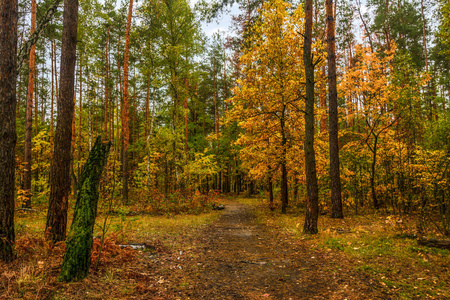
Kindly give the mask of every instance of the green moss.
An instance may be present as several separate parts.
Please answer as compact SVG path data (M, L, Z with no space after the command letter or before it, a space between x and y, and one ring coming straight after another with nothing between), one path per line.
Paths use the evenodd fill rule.
M102 172L106 163L106 160L110 149L111 143L103 144L100 137L98 137L90 153L87 161L83 168L80 181L72 224L66 240L66 250L63 261L61 272L58 278L59 281L77 281L86 277L89 270L91 258L91 250L93 242L93 233L97 211L97 207L99 195L98 187Z

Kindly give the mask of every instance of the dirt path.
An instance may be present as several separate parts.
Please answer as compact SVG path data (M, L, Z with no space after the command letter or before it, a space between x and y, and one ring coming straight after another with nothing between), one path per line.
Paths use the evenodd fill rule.
M341 258L332 256L335 254L305 248L300 241L296 241L290 237L270 230L265 226L256 223L250 207L240 203L232 203L227 205L220 219L203 231L200 242L202 246L188 256L178 257L179 263L175 271L170 273L168 280L171 284L170 292L172 297L180 299L390 299L390 296L384 293L382 288L370 278L358 273L352 268L343 268L340 263Z

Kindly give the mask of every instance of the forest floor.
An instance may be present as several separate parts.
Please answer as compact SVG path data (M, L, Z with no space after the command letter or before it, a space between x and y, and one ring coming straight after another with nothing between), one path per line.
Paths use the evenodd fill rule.
M92 266L89 276L80 282L66 284L56 281L60 268L64 249L64 245L48 245L44 239L33 236L34 223L44 218L44 214L20 217L18 223L28 228L28 233L17 242L18 259L11 265L0 265L0 299L450 299L450 251L418 246L415 240L397 237L399 232L407 233L410 228L398 228L399 224L410 224L408 219L383 215L349 216L342 221L323 216L319 219L320 234L313 236L301 234L302 216L292 213L285 215L270 211L257 199L222 198L221 202L226 205L224 211L188 216L156 217L147 215L117 216L110 227L111 235L106 239L101 258L96 266L99 249L99 238L94 241ZM145 249L120 248L118 244L140 242L145 244Z

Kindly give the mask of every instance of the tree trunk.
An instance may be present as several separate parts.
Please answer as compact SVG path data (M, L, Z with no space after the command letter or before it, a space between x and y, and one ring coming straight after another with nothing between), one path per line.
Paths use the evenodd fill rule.
M428 59L427 45L426 34L426 27L425 20L424 9L423 0L421 0L421 10L423 35L423 43L424 49L425 63L426 71L427 73L429 68Z
M281 213L286 213L288 205L288 187L287 170L286 166L287 162L287 140L285 130L285 116L286 106L284 106L282 112L281 122L282 144L282 148L281 169L282 173L281 184L281 201L282 205L281 209Z
M63 26L60 73L60 88L57 108L58 112L57 117L57 124L55 132L55 140L54 159L51 168L51 177L49 207L47 216L46 229L50 234L50 238L55 242L64 240L66 235L67 219L68 199L71 188L70 186L71 182L70 172L72 160L71 153L72 131L72 123L74 111L74 84L76 55L78 12L78 0L65 0L64 5Z
M323 135L327 132L328 128L327 119L327 115L326 110L328 109L327 105L326 96L326 85L324 84L319 87L321 87L319 91L319 101L320 107L322 111L320 121L320 131L321 135ZM324 75L326 71L324 65L322 69Z
M109 53L109 48L110 26L108 26L108 30L107 33L105 57L106 63L105 85L104 106L104 135L106 138L110 135L108 133L109 113Z
M54 128L54 102L56 78L56 46L53 40L51 42L52 47L51 54L52 76L51 82L52 82L51 99L51 103L50 124L50 155L51 161L53 160L54 144L54 134L53 136ZM56 89L56 95L57 93L57 87Z
M375 188L375 173L377 158L377 151L378 135L374 135L374 139L373 154L371 166L370 182L372 197L375 210L380 208L380 204L378 201Z
M80 164L82 149L82 98L83 94L82 75L82 58L83 58L82 54L80 54L79 63L79 117L78 132L78 136L77 157L77 177L80 178L81 174L81 168L79 164Z
M16 134L16 83L17 79L16 72L17 38L18 8L18 4L17 0L1 0L0 3L0 103L0 209L0 259L5 262L13 261L14 257L14 244L15 240L14 221L14 201L15 179L15 147L17 138Z
M89 157L83 169L79 185L73 220L66 242L66 249L60 274L58 278L59 281L77 281L86 277L89 270L91 259L91 250L93 242L93 232L97 211L97 207L99 195L99 183L104 168L106 164L111 145L111 142L102 142L101 136L99 136L90 152Z
M184 109L185 107L185 118L184 122L185 132L185 150L186 160L188 157L188 115L189 111L188 108L189 86L188 80L186 77L185 82L185 86L187 93L187 94L185 98Z
M272 176L273 175L269 174L268 179L269 198L269 208L272 212L274 209L274 204L273 187Z
M313 0L305 0L305 18L304 51L303 56L305 68L306 82L305 116L305 139L304 143L305 159L305 166L307 190L307 203L304 227L304 233L316 234L318 231L317 225L318 215L318 189L316 169L314 145L314 124L315 120L314 115L314 65L312 61L311 49L312 45L312 28L313 24L312 20L313 4Z
M128 203L128 157L129 135L129 95L128 91L129 59L129 47L130 41L131 21L133 5L133 0L130 0L129 4L129 8L127 20L126 33L125 49L124 56L124 78L123 91L124 95L123 108L122 131L122 135L124 140L122 158L123 168L123 172L122 185L123 183L122 195L124 203Z
M339 154L338 125L337 91L336 76L336 67L335 44L335 19L333 13L333 0L326 0L327 26L327 49L329 97L329 137L330 159L330 170L331 192L332 211L331 216L333 218L343 218L341 192L340 169Z
M31 208L31 155L32 145L31 147L32 139L33 105L33 98L35 78L35 44L31 48L29 56L29 69L28 88L26 104L26 116L25 137L24 150L23 173L23 183L24 199L23 208ZM33 34L36 28L36 0L31 0L31 34ZM37 110L37 107L34 108Z

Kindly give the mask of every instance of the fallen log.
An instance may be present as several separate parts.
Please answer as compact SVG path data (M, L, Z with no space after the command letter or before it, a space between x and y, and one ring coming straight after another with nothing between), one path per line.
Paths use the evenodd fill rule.
M432 247L450 250L450 240L446 240L433 238L422 237L418 239L418 244L423 246Z

